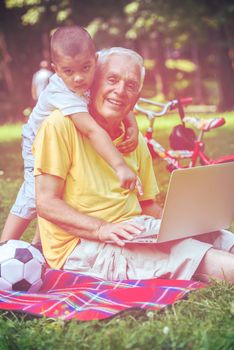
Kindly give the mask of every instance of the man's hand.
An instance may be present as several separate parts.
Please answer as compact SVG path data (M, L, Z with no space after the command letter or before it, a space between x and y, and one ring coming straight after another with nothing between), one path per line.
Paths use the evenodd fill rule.
M139 194L142 195L143 195L143 191L140 179L139 178L127 165L123 164L124 165L119 166L117 170L116 171L118 177L120 181L120 186L124 188L131 190L129 191L134 191L135 189L136 188Z
M106 223L102 224L96 232L98 239L102 242L112 242L116 244L121 247L122 247L126 244L121 240L126 239L124 240L129 240L133 239L133 235L137 235L141 233L144 229L144 227L140 225L136 224L132 224L127 222L123 222L121 223Z
M129 153L135 150L138 144L138 130L132 127L128 127L126 131L124 141L123 141L116 145L117 149L122 153Z
M148 215L153 217L157 219L160 219L162 216L162 210L161 206L158 205L155 200L143 200L139 202L141 203L140 204L142 209L142 215Z

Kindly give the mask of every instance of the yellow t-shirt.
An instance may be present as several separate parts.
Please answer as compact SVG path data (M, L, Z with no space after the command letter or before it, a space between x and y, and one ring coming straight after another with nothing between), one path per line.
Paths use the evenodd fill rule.
M49 118L46 119L39 130L35 140L33 149L35 158L35 168L34 172L35 176L45 173L63 178L65 182L63 199L71 206L78 211L82 213L103 219L109 222L119 222L130 219L137 215L141 215L141 209L136 192L131 192L120 187L119 179L114 171L97 153L93 148L86 137L79 133L70 119L65 117L58 111L54 111ZM44 253L50 266L54 268L61 268L65 262L68 255L73 251L79 240L79 238L67 232L50 222L44 219L39 217L39 225ZM140 177L144 191L144 195L140 197L140 200L154 199L158 191L158 189L152 165L152 160L143 137L140 133L138 146L135 151L123 157L131 169ZM113 142L115 143L119 142L123 135Z

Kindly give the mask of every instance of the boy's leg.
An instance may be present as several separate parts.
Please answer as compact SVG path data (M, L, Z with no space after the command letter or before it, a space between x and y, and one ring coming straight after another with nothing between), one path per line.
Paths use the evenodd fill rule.
M20 238L31 221L32 219L36 218L35 195L35 185L33 173L34 165L34 159L32 153L32 144L34 136L32 131L27 124L23 126L22 133L22 154L24 162L24 181L19 191L15 202L8 216L1 236L0 241L3 241L11 239L20 239Z
M211 278L213 278L221 280L225 280L231 283L234 283L234 256L232 253L212 248L207 251L207 252L204 256L199 266L194 275L200 279L206 282Z
M38 223L37 224L36 230L34 236L32 240L32 244L37 245L41 245L40 233Z
M25 173L25 177L26 181L24 181L17 195L16 201L12 207L8 216L1 236L0 241L3 241L13 239L20 239L22 235L28 226L31 221L36 218L36 214L34 188L34 182L33 173L26 170Z
M2 233L0 237L0 243L8 240L13 239L17 240L21 238L22 235L31 221L30 219L25 219L15 215L11 213L10 212L5 223ZM39 227L37 223L36 231L32 240L32 244L36 245L37 247L41 249L41 244Z
M6 221L0 238L0 242L2 242L11 239L20 239L21 236L31 221L30 219L26 219L18 216L11 213L9 213L9 214Z

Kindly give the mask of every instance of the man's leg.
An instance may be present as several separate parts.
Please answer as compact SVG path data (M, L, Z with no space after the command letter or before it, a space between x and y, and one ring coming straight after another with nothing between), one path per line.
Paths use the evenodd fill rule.
M30 219L26 219L18 216L11 213L9 213L5 225L3 229L2 234L0 238L0 242L2 242L11 239L20 239L21 236L31 221Z
M204 256L199 266L194 275L203 281L207 281L211 278L213 278L221 280L225 280L231 283L234 283L234 255L228 252L222 251L217 249L211 248L207 252ZM232 250L233 252L233 247Z

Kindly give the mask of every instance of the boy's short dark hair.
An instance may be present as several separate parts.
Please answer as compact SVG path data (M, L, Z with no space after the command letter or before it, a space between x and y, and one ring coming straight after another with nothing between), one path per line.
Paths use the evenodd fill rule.
M95 54L96 50L94 43L89 33L82 27L75 25L73 26L69 26L59 27L52 35L50 45L52 62L56 62L57 57L60 55L74 56L84 51L84 50L88 50L91 54Z

